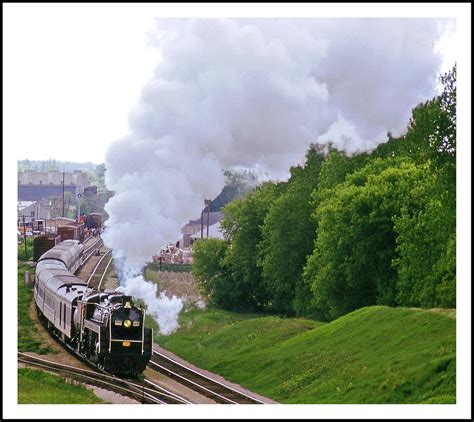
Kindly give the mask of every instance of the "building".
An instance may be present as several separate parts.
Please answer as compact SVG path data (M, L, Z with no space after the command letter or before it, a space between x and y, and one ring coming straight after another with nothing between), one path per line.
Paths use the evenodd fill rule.
M18 172L18 201L38 201L54 197L58 198L63 196L63 180L64 182L64 192L70 192L76 198L78 194L82 194L90 185L88 174L79 170L72 172L47 171L49 172L30 171Z
M38 220L46 220L51 219L51 207L49 201L18 201L17 214L17 225L20 226L23 224L23 216L25 217L24 221L26 225L30 225Z
M207 233L207 225L204 231L203 236L205 238L224 239L224 237L221 226L220 221L209 226L209 230ZM192 242L201 238L201 234L202 233L198 232L190 236Z
M192 242L192 240L197 238L201 238L201 232L203 238L211 237L211 227L220 222L223 218L223 213L219 211L220 212L209 212L203 211L202 218L191 220L184 226L181 229L183 236L179 243L181 248L188 248ZM209 237L208 234L208 224L209 226ZM213 231L214 234L214 228Z

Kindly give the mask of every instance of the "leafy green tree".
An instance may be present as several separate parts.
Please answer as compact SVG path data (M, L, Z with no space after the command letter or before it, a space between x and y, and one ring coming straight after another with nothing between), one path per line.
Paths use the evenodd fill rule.
M60 162L56 160L52 159L50 159L46 161L41 161L39 167L39 171L45 171L43 172L54 171L59 171L60 169Z
M364 166L369 160L370 156L366 153L354 155L347 155L344 151L340 151L330 146L329 151L321 167L318 188L314 193L314 195L321 193L331 194L330 192L339 184L343 182L347 176L353 173Z
M31 164L30 160L26 159L27 160L19 160L18 163L18 172L23 172L31 169Z
M431 184L422 186L413 197L417 204L416 212L405 209L396 220L397 241L400 258L394 263L399 275L399 301L407 305L424 307L441 306L455 307L455 294L456 280L455 276L456 212L456 66L451 71L442 76L443 92L433 100L416 108L407 134L401 143L406 153L411 153L413 158L430 166L433 176Z
M228 309L239 311L252 311L265 309L268 302L269 294L262 280L261 269L257 264L257 247L262 239L261 227L271 205L278 196L281 185L269 182L260 185L260 186L243 198L235 200L223 208L224 217L221 222L226 238L230 241L230 245L226 252L223 264L228 271L228 275L232 281L235 292L233 296L234 301Z
M275 200L265 218L262 230L262 241L259 247L259 264L262 268L264 280L271 297L270 302L271 309L278 312L289 314L306 314L310 312L311 302L311 295L310 286L305 283L302 274L307 257L312 252L316 231L315 222L311 217L313 210L311 202L311 193L317 185L322 162L324 158L321 152L312 146L306 155L306 163L304 167L295 167L291 169L291 175L284 192Z
M392 159L378 159L369 162L365 167L346 177L346 181L336 187L331 197L326 197L316 210L316 217L319 224L315 249L305 268L305 277L312 285L315 303L319 313L331 320L360 307L378 304L392 306L396 304L396 288L397 274L391 263L396 257L396 236L393 219L400 211L412 189L430 174L426 166L421 167L409 162Z
M231 279L227 273L228 272L224 264L224 259L228 246L228 242L220 239L204 239L196 241L193 245L193 263L192 272L197 281L199 289L207 298L208 302L211 306L220 307L226 309L232 309L235 300L234 295L239 294L235 290Z
M89 192L82 195L80 199L80 208L81 214L87 214L92 213L103 212L103 204L102 204L99 196Z
M397 233L397 249L399 257L394 261L394 265L398 272L398 303L408 306L435 307L455 307L455 292L456 288L455 267L455 248L456 242L455 231L456 225L455 214L448 194L436 192L436 181L431 185L420 186L416 194L418 205L414 213L405 208L399 217L395 218L395 229Z

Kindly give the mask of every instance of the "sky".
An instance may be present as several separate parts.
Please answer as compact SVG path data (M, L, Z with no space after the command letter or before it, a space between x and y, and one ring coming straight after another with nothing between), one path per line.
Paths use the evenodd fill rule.
M57 160L103 162L108 147L112 142L128 133L128 114L139 99L142 88L151 77L155 66L160 60L159 50L149 45L148 34L154 27L153 16L173 15L181 9L157 4L108 4L107 5L72 4L4 4L3 50L4 94L4 141L9 150L13 149L18 159L46 159L53 158ZM446 55L445 70L453 65L453 38L446 38L443 47ZM213 13L198 10L204 17ZM265 15L265 10L261 10L254 15ZM243 9L239 14L246 15ZM331 14L330 8L326 13Z
M143 90L154 76L154 69L161 59L160 50L150 45L149 35L155 26L153 17L271 17L332 17L456 17L456 37L446 37L438 47L444 56L442 72L451 68L456 57L458 66L458 94L458 106L463 118L470 109L470 13L463 4L369 4L326 5L288 4L237 5L231 4L205 5L199 4L92 4L88 3L48 4L23 4L3 3L3 130L4 204L10 204L4 216L4 227L12 227L4 237L4 261L15 263L15 251L11 247L16 237L11 223L16 217L16 160L28 158L32 160L49 159L100 163L105 161L110 147L119 139L130 139L130 113L139 102ZM383 405L384 412L390 407L390 414L400 417L455 417L463 414L470 402L466 397L468 381L464 372L458 371L458 402L456 406L433 407L415 406L408 409ZM470 198L470 119L459 118L458 123L459 133L464 134L458 142L458 196L463 201ZM354 413L371 417L382 416L377 406L316 406L319 417L353 417ZM267 416L292 418L296 412L308 413L308 406L253 410L250 414L247 409L232 410L230 416L251 417ZM464 222L457 241L470 245L470 200L458 210L458 221ZM45 416L50 410L35 405L26 409L13 405L7 409L13 417ZM471 270L464 264L470 262L469 248L458 248L459 274L465 276ZM461 311L469 307L469 294L459 295L458 322L464 331L469 324ZM178 414L185 417L214 417L208 408L197 406L191 412ZM469 336L458 336L458 362L469 359L462 346L469 343ZM136 407L121 406L116 417L136 416ZM136 112L131 118L132 128L143 127ZM83 415L93 417L95 409L85 406ZM167 417L175 417L178 412L164 410L160 412ZM140 409L143 417L153 417L152 413ZM14 391L7 391L10 405L14 397ZM121 156L115 163L126 162L127 155ZM152 98L147 104L156 104ZM223 162L228 159L223 152ZM8 306L15 306L15 299ZM228 413L218 414L225 418Z

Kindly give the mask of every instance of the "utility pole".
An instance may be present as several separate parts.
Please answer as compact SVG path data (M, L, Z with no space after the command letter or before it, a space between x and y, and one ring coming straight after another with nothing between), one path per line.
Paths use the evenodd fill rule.
M201 239L203 239L203 216L204 210L202 210L201 215Z
M210 209L210 205L212 201L208 199L204 201L207 208L207 238L209 238L209 219Z
M65 174L63 170L62 188L62 218L64 218L64 188L65 178Z
M208 203L207 208L207 238L209 238L209 221L210 207L210 203Z
M80 220L80 203L82 194L79 193L77 196L78 198L78 211L77 222L81 221Z
M25 216L23 213L23 221L24 235L24 239L25 255L25 261L27 257L27 252L26 235L26 227L25 220Z

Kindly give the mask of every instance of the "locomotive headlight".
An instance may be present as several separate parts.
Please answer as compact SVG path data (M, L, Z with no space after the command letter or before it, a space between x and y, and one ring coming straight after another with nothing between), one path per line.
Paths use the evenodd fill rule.
M132 326L132 322L128 319L126 320L125 320L123 324L125 328L130 328Z

